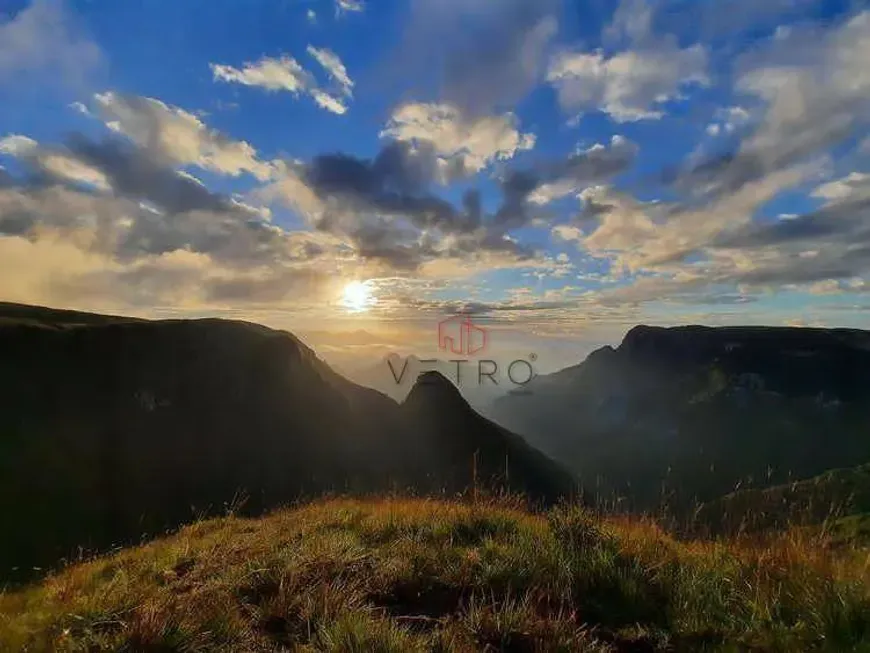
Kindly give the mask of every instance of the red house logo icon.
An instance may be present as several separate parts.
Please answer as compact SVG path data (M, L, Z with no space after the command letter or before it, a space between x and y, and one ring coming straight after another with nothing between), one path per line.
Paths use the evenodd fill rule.
M458 315L441 321L438 325L438 345L440 350L445 350L457 355L470 355L484 350L487 344L488 334L487 330L475 325L469 316Z

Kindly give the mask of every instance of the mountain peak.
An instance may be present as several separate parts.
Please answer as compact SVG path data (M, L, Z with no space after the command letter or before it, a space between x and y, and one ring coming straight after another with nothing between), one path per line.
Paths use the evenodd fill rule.
M424 405L443 407L451 407L460 406L464 408L468 408L468 403L462 396L458 388L449 379L439 372L435 371L428 371L419 375L404 403L409 406Z

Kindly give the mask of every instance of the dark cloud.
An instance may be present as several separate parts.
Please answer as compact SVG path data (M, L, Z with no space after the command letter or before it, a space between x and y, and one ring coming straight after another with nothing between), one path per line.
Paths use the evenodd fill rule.
M398 269L413 269L426 260L441 257L464 257L482 251L499 252L530 259L535 252L507 237L508 232L526 225L533 216L532 194L547 183L568 182L578 188L604 180L628 168L636 155L636 146L625 139L616 138L609 147L597 146L559 161L548 161L530 169L507 171L500 181L501 201L494 213L484 213L480 192L475 189L465 190L459 207L431 192L443 172L432 143L389 142L373 159L363 159L342 153L322 155L296 168L301 180L318 197L324 208L314 221L318 229L350 238L361 256L381 260ZM436 239L429 231L434 229L448 239Z
M716 154L679 173L666 173L665 181L690 194L689 204L695 200L710 200L739 191L748 184L762 180L769 175L798 164L848 141L855 134L854 113L857 107L854 99L837 106L831 106L819 111L825 114L824 120L797 125L788 138L772 141L765 139L753 143L752 138L756 135L764 135L762 126L757 127L747 135L745 148Z
M558 22L562 12L562 0L420 0L413 2L401 49L392 56L403 80L435 84L438 88L438 100L448 102L470 115L477 115L512 106L526 95L541 79L549 48L558 31Z
M864 63L870 53L870 14L866 11L836 22L834 27L818 24L794 28L748 53L737 62L736 90L750 106L763 108L762 116L729 150L715 154L691 166L671 179L678 188L701 200L724 196L775 173L840 148L850 149L870 126L870 78Z
M143 150L128 143L112 139L105 139L99 142L93 142L80 135L74 135L69 139L68 150L74 158L100 171L106 176L115 192L125 197L148 202L164 212L174 214L197 210L222 212L239 210L226 197L212 192L195 180L179 174L174 169L162 165L153 159Z
M329 154L316 157L303 169L302 179L319 198L355 212L369 212L404 217L420 228L436 227L449 232L469 230L477 222L476 217L458 210L448 202L429 192L428 188L437 180L437 158L431 146L392 142L384 147L374 159L368 160L344 154Z
M853 244L865 241L870 243L870 198L862 198L857 200L848 200L825 206L811 213L766 224L751 224L739 230L722 235L712 243L712 247L731 249L749 249L762 247L783 246L802 243L807 246L813 247L835 243L846 244Z
M549 185L561 186L564 190L561 194L577 193L588 186L601 183L629 169L636 159L638 149L635 144L622 137L615 137L609 147L598 145L558 161L543 162L533 168L509 171L502 180L503 204L496 216L496 221L503 224L520 226L527 222L530 208L529 202L533 194Z
M128 262L144 256L159 255L182 250L207 255L227 265L242 267L285 263L316 258L323 252L314 242L298 248L291 248L287 233L264 221L254 210L237 203L227 196L212 192L195 180L157 162L148 152L129 143L113 139L94 142L80 135L71 136L66 149L39 150L23 159L34 175L0 189L0 234L24 236L35 234L38 226L53 228L70 237L80 233L93 233L87 239L89 248ZM110 187L110 191L73 185L44 164L54 155L102 172Z

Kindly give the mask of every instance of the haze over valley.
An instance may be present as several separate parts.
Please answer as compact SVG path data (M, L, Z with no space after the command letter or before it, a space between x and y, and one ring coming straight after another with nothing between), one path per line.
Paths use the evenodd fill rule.
M0 651L392 652L865 651L870 645L870 10L865 0L301 0L200 1L11 0L0 7Z

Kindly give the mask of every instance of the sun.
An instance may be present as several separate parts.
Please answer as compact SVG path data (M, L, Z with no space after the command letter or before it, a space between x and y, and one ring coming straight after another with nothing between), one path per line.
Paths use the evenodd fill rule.
M342 295L342 305L351 312L362 312L367 310L375 303L375 299L372 294L371 282L354 281L349 283L344 287Z

